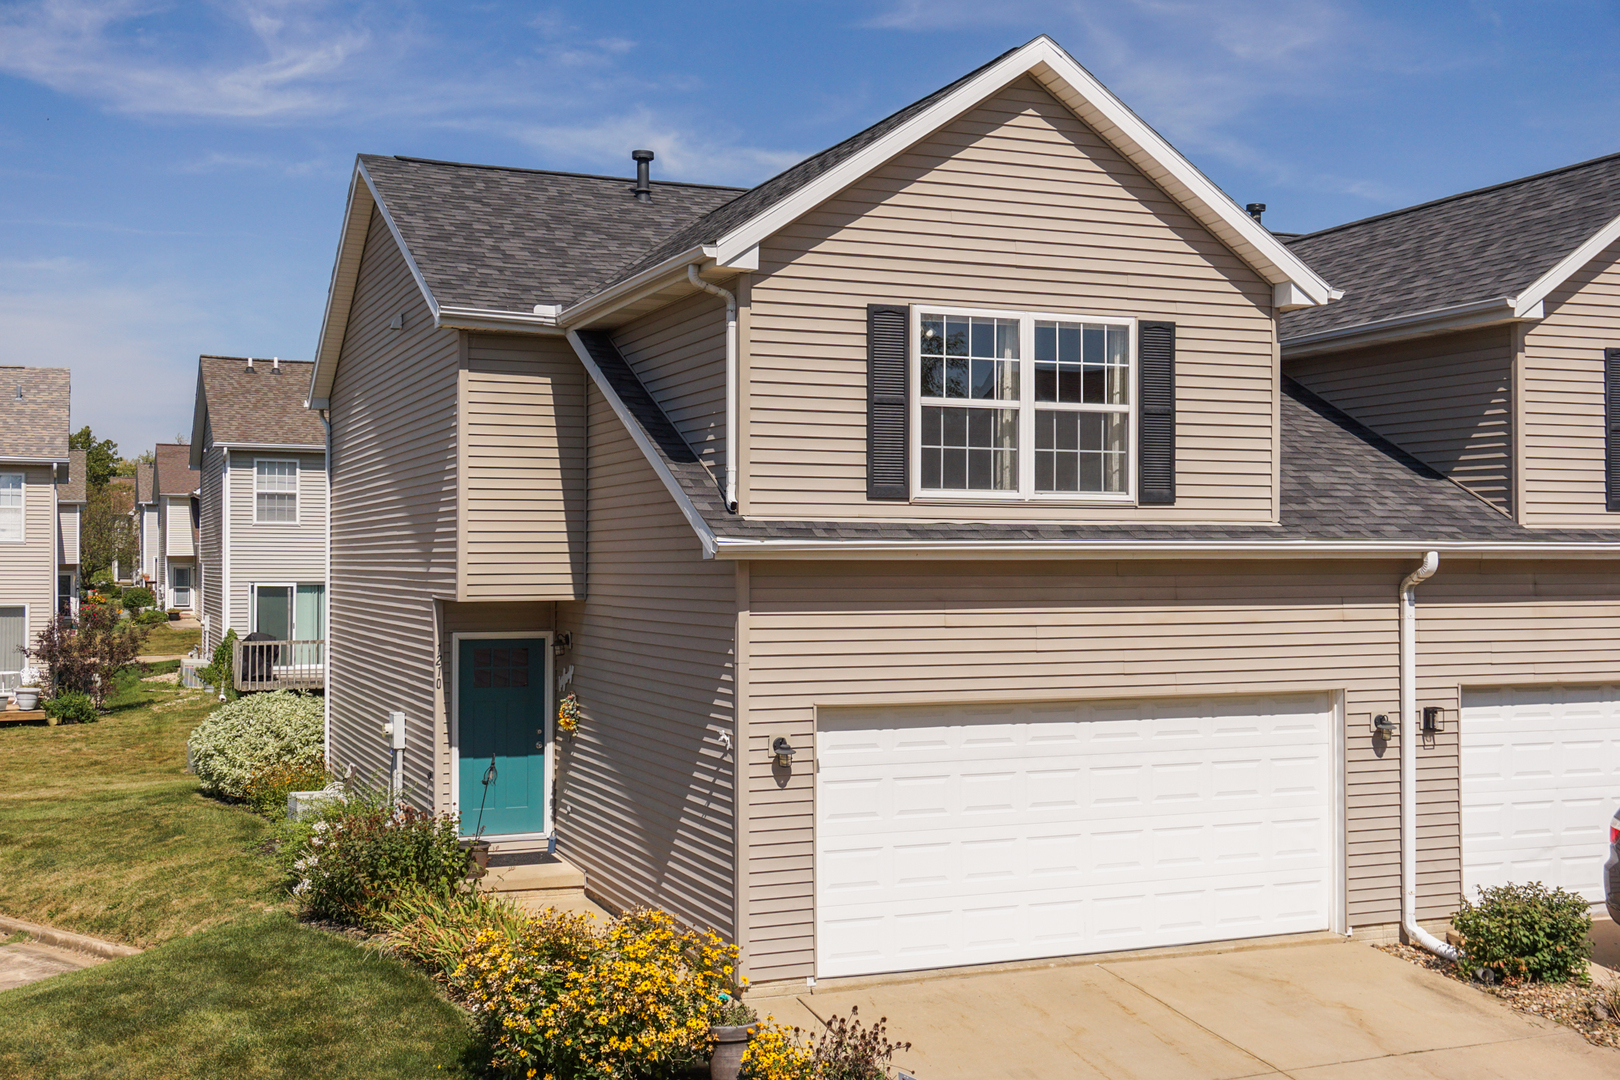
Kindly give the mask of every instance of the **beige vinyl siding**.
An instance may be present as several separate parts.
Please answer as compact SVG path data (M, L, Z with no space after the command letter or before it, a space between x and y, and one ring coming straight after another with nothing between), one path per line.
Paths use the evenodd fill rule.
M718 298L703 292L668 306L614 330L614 341L641 381L689 445L717 479L722 477L725 463L725 304Z
M325 579L326 481L324 455L275 451L233 451L228 455L230 505L229 548L224 554L229 560L229 607L222 625L244 637L253 630L251 589L254 584L321 584ZM255 463L260 459L296 460L298 471L298 521L294 523L261 523L256 521Z
M705 560L690 527L641 453L593 385L589 392L589 600L558 605L559 629L573 633L573 649L557 661L559 670L575 667L571 691L579 695L580 731L559 744L558 851L588 872L590 889L616 905L655 903L691 923L733 933L733 760L719 740L732 729L732 648L735 613L734 569L728 564Z
M584 370L563 338L468 336L466 365L460 374L461 547L459 596L464 600L560 600L582 598L585 584L585 467Z
M200 611L205 622L204 643L208 650L216 647L226 633L222 577L223 525L224 451L210 447L202 455L199 489L199 570L197 575L201 584Z
M1024 78L766 240L761 247L761 269L749 279L746 513L765 517L870 517L1006 519L1111 519L1269 521L1274 518L1276 360L1270 286L1035 82ZM1169 320L1177 324L1177 504L1172 507L982 503L962 507L866 501L866 304L927 304Z
M80 559L80 526L82 506L76 503L68 504L58 503L58 562L63 565L76 565Z
M1398 580L1412 568L1406 563L993 563L819 564L755 562L750 565L748 702L750 975L754 980L799 979L813 971L813 791L816 708L846 705L993 702L1011 700L1107 699L1318 691L1343 692L1348 714L1398 711ZM1392 923L1398 918L1398 754L1377 752L1364 726L1350 726L1345 733L1347 909L1350 926ZM1456 733L1454 727L1420 750L1420 910L1425 919L1450 912L1460 886L1457 853ZM1455 705L1455 677L1425 663L1422 703ZM799 752L785 788L772 773L767 744L784 734Z
M157 511L154 505L147 504L140 507L141 551L142 572L155 579L157 575L157 558L158 530Z
M1513 329L1504 326L1304 359L1286 364L1286 374L1504 512L1512 513L1512 389Z
M333 433L332 546L327 694L331 721L331 755L337 764L380 775L389 767L389 753L381 728L391 710L403 710L407 717L406 784L410 798L422 806L445 807L449 793L449 749L438 684L436 600L454 597L456 557L456 390L460 348L458 332L438 328L381 216L372 212L352 308L331 393ZM403 314L404 329L389 330L389 321Z
M1520 519L1526 525L1620 527L1620 515L1606 512L1604 385L1604 348L1620 346L1620 246L1617 242L1545 301L1545 318L1524 330L1521 402L1523 471L1523 503Z
M190 499L186 496L163 496L163 512L166 516L166 555L171 558L191 559L195 554L191 524Z
M57 565L56 527L58 514L54 468L49 465L25 465L0 462L0 472L19 473L23 476L23 540L19 543L10 542L0 543L0 606L26 605L28 611L27 626L28 641L32 643L54 614ZM17 670L19 663L15 658L5 658L0 664L0 670Z

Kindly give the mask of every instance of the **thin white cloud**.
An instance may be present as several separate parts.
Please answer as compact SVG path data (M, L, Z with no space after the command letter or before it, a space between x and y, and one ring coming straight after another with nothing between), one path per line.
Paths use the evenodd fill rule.
M732 145L674 123L640 108L627 114L594 120L587 124L561 126L533 125L511 127L508 132L520 142L542 152L596 163L593 167L615 174L627 172L629 149L648 148L656 153L655 173L673 178L712 183L752 183L784 169L805 157L802 153Z

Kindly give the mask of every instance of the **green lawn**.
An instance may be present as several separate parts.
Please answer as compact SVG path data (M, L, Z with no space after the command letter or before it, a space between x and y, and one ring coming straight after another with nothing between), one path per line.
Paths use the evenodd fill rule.
M206 693L141 682L130 673L108 701L113 712L92 726L0 726L0 757L7 769L0 791L0 913L148 948L148 952L0 994L0 1077L395 1077L476 1075L468 1021L419 974L350 939L295 923L263 844L267 825L250 811L201 796L185 767L185 737L215 704Z
M171 624L158 624L152 628L141 655L174 655L186 653L200 641L200 628L180 629Z

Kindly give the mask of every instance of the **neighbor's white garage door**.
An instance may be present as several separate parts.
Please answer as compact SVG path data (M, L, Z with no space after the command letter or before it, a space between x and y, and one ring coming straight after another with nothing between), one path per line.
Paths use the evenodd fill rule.
M1603 899L1603 868L1608 850L1608 825L1620 805L1620 688L1609 686L1493 689L1463 692L1460 734L1464 894L1477 900L1476 887L1536 881L1578 892L1594 903Z
M1333 714L1325 694L1167 701L823 710L818 727L817 822L817 971L825 977L995 962L1326 929L1330 926L1335 875Z

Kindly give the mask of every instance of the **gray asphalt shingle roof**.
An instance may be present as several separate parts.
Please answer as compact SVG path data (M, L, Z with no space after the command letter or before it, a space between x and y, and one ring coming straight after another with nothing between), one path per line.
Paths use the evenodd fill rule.
M210 435L215 443L285 446L324 446L324 427L317 413L305 407L313 362L255 359L250 370L247 358L204 355L198 361Z
M1283 314L1279 334L1285 340L1472 302L1516 296L1620 213L1620 155L1609 156L1284 240L1290 249L1346 295L1340 301Z
M582 296L592 283L607 277L682 225L735 198L744 189L654 181L652 202L642 204L633 197L630 179L364 155L360 159L439 305L527 313L537 304L565 304Z
M185 444L160 444L155 445L155 484L157 493L161 495L188 495L198 488L200 472L190 466L190 447Z
M67 461L70 429L70 369L0 365L0 458L31 458Z
M607 380L708 526L718 537L751 540L950 541L1230 541L1259 543L1293 541L1363 541L1419 544L1452 541L1521 543L1548 542L1616 542L1620 533L1600 530L1533 530L1525 528L1290 379L1283 379L1280 525L1271 526L1191 524L1030 522L1002 523L751 520L727 513L717 480L684 441L604 332L590 331L578 335Z
M68 453L67 479L57 484L57 497L59 502L68 502L73 503L84 502L86 498L86 467L87 451L72 449Z
M155 467L153 463L145 462L138 462L136 469L136 498L138 503L152 503L155 498L154 484L155 474Z

